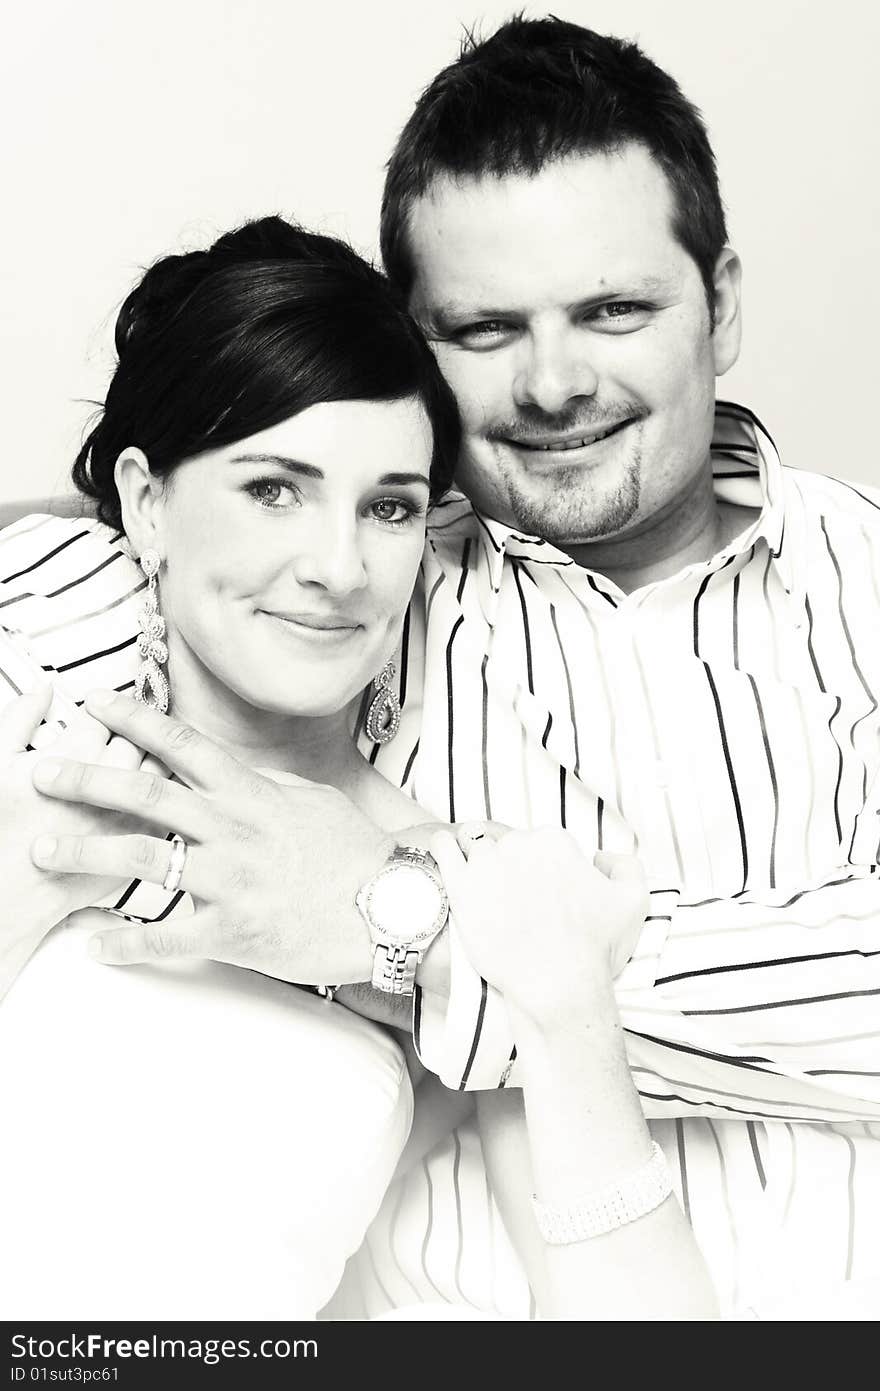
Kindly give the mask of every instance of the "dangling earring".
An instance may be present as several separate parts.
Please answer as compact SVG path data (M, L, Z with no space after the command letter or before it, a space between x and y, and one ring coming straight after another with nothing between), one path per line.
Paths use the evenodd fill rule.
M157 551L149 547L142 552L139 563L148 583L143 607L138 616L140 631L137 643L142 662L135 681L135 698L140 702L162 713L168 711L170 692L167 678L161 668L168 660L168 650L164 640L166 625L158 609L158 598L156 577L161 565L161 559Z
M394 737L399 728L401 709L397 695L390 684L395 674L396 669L393 661L389 661L373 681L376 693L369 707L365 721L365 731L369 739L378 744L386 744Z

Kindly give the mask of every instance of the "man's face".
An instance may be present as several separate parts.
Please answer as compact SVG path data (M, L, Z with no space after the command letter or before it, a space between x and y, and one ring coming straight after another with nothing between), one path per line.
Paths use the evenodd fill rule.
M636 532L675 511L707 463L712 430L715 377L734 363L739 340L737 263L730 253L719 262L717 326L713 333L702 279L695 263L672 235L672 194L663 171L642 146L632 144L615 153L571 156L546 166L539 174L438 179L410 212L409 237L415 272L411 305L457 398L465 436L456 480L482 511L521 530L563 545Z

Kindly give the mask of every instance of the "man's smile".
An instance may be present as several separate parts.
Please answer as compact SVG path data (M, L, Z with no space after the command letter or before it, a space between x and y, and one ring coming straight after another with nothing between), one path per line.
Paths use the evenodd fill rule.
M527 434L502 434L496 431L491 431L489 437L495 444L502 444L514 450L536 456L572 455L578 453L589 459L593 450L604 442L620 434L629 426L637 422L642 417L628 416L624 419L592 429L582 427L573 431L540 434L532 431ZM571 463L577 462L572 456L566 460Z
M631 423L634 418L631 417L597 431L580 431L576 434L563 434L541 437L530 436L525 438L513 437L508 438L507 442L518 448L536 451L565 451L588 447L617 433Z

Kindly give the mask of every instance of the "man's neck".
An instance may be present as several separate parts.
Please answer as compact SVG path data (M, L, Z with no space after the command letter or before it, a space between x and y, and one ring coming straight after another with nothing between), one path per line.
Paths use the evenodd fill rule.
M626 594L674 575L690 565L708 561L747 526L756 514L742 508L718 502L715 496L711 472L707 469L685 498L621 535L560 546L576 563L606 577Z

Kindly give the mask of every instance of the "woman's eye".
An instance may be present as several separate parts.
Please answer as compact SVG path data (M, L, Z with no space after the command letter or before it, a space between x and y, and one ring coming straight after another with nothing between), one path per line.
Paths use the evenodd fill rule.
M298 491L293 484L286 480L276 479L258 479L248 484L246 490L250 496L262 506L268 509L273 509L281 507L298 500Z
M371 515L378 521L395 524L401 524L411 519L416 509L410 504L399 499L383 498L370 504Z

